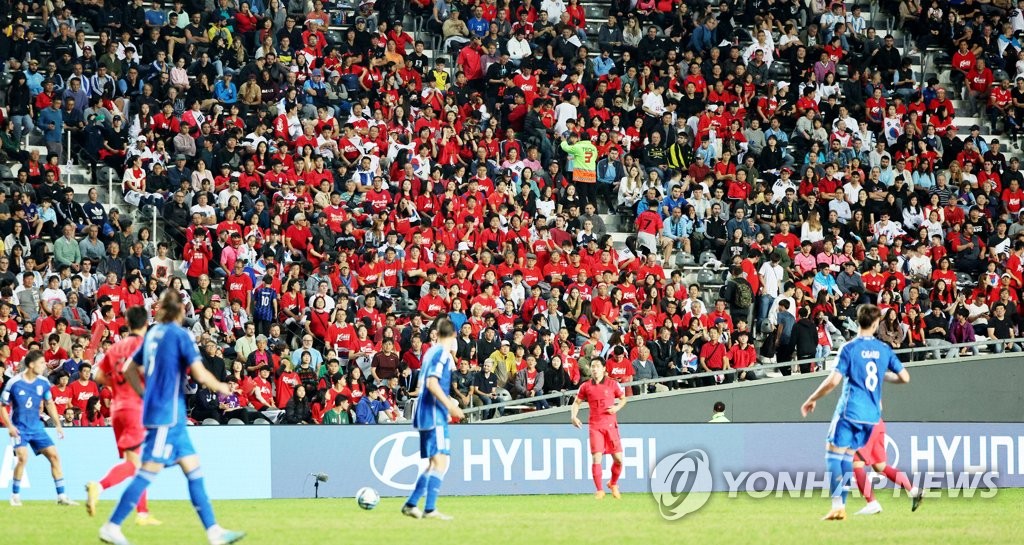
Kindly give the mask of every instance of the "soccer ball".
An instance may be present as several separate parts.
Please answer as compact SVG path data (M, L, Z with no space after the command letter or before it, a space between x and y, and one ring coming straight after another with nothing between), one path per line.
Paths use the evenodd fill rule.
M356 492L355 498L359 507L365 510L371 510L377 506L380 500L380 496L376 490L370 487L363 487Z

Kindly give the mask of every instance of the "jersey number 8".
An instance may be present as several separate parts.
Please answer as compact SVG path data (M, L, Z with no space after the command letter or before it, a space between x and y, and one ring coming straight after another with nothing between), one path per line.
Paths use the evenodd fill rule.
M879 381L877 373L878 369L877 365L875 361L868 361L865 368L867 375L865 381L865 386L869 391L873 392L876 390Z

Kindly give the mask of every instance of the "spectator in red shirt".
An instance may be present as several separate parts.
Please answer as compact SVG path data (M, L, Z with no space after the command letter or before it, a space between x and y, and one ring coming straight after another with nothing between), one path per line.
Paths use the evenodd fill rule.
M70 385L71 393L71 406L80 410L84 411L90 398L99 396L99 389L96 383L91 380L91 372L92 366L86 362L79 369L79 379Z

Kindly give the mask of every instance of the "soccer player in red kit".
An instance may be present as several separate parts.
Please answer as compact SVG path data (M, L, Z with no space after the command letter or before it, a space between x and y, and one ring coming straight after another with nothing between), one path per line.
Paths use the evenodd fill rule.
M592 379L582 384L571 410L571 423L577 428L583 428L578 416L582 402L587 401L590 410L588 420L590 444L592 459L592 476L596 488L595 499L603 499L605 495L601 480L602 476L602 462L605 454L610 454L613 459L611 478L607 485L616 500L621 497L617 483L622 471L623 453L616 415L626 404L627 400L620 385L606 375L604 363L599 357L590 362Z
M865 466L870 465L875 472L883 474L892 482L908 491L912 499L912 511L916 511L919 507L924 495L917 487L912 485L907 475L894 467L886 465L885 432L885 422L880 420L874 427L866 444L856 451L853 464L856 483L864 499L869 503L856 514L861 515L876 514L882 512L882 507L874 497L872 485L867 476Z
M132 357L141 344L146 332L149 315L144 306L132 306L125 313L130 334L110 347L98 365L96 380L112 389L111 421L119 454L124 460L110 469L99 482L89 482L86 486L87 497L86 506L89 515L94 517L100 493L134 476L141 463L139 450L145 439L146 431L142 424L142 399L126 378L124 372ZM144 492L137 505L138 516L136 520L138 525L160 525L159 521L149 515L146 497Z

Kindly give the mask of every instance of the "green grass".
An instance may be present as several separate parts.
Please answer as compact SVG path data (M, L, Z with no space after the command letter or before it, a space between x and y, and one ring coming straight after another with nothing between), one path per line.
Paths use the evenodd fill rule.
M791 543L811 545L822 543L1019 543L1024 542L1024 528L1018 523L1024 490L1002 490L992 499L929 497L919 511L911 514L909 499L880 490L878 496L886 511L873 517L852 517L844 522L822 522L818 519L829 509L828 499L738 498L714 495L703 509L676 522L663 521L651 496L632 493L617 501L609 497L597 502L589 495L442 498L438 508L456 517L454 521L412 520L398 514L402 499L386 497L374 511L360 511L353 499L238 501L214 502L219 521L226 527L249 532L245 545L378 543L382 545L452 543L511 545L599 543L679 543L736 544ZM4 544L61 544L97 543L97 529L114 504L110 501L101 503L98 518L88 518L83 507L63 508L47 502L28 502L19 510L0 504ZM163 526L142 528L126 523L125 532L135 545L206 544L199 522L188 502L151 502L151 512L164 522ZM864 505L861 498L850 499L851 513Z

